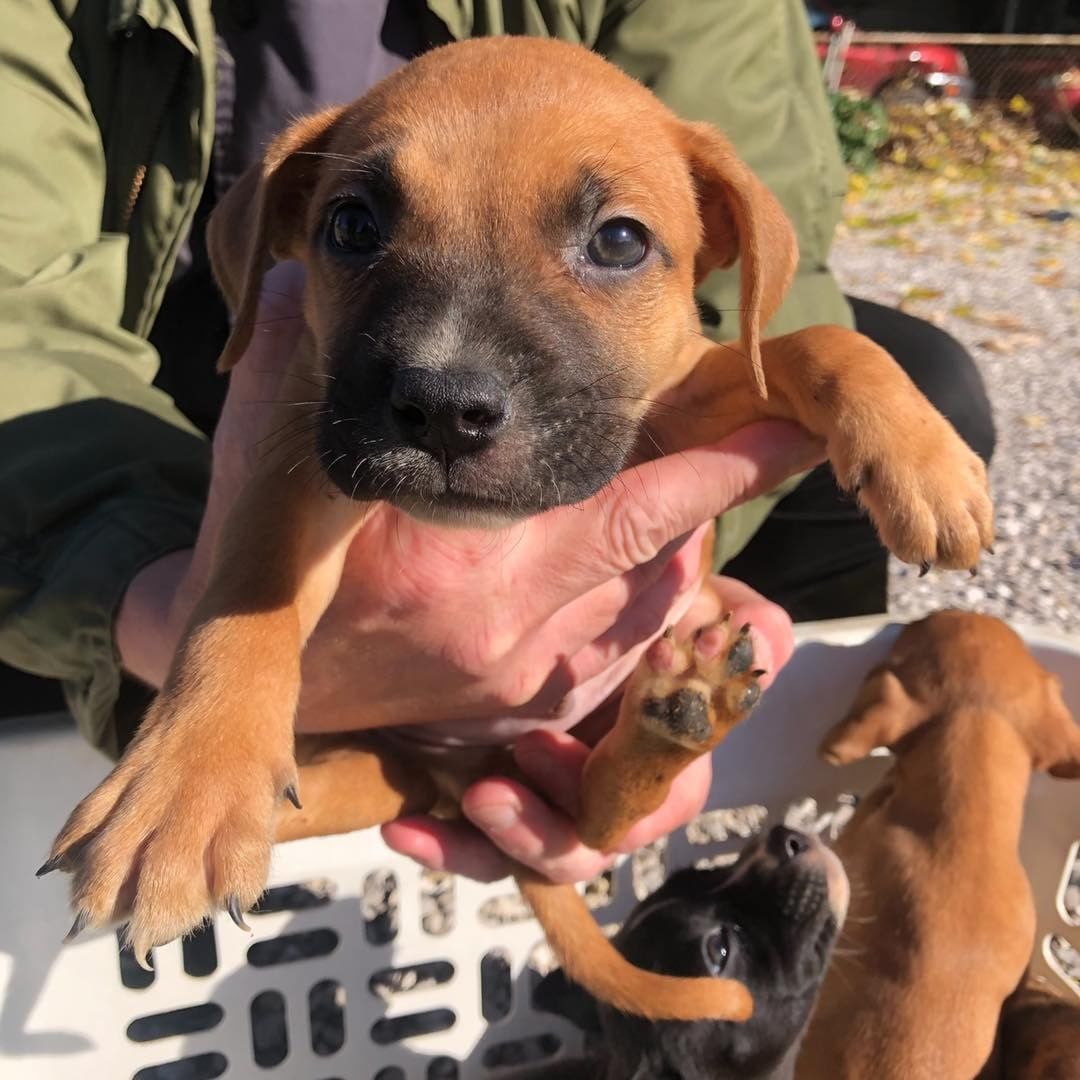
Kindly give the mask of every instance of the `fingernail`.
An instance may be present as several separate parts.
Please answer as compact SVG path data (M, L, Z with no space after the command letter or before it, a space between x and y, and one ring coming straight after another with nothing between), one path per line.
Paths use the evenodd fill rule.
M502 832L516 825L519 819L519 813L516 807L507 803L494 803L470 808L469 816L474 825L484 830L495 832Z

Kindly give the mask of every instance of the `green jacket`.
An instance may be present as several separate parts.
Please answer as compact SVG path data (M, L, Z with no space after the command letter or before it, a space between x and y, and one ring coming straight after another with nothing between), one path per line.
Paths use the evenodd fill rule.
M63 680L68 703L88 738L110 753L118 751L115 715L122 680L111 631L126 584L143 565L195 542L209 473L209 445L164 393L152 387L158 358L146 340L208 174L214 131L214 29L208 0L8 0L0 43L0 220L0 659L18 668ZM772 329L781 332L814 322L850 323L850 313L825 265L845 183L801 0L428 0L429 15L442 21L448 39L510 32L553 36L591 45L648 85L678 113L720 125L785 205L798 230L802 258L797 279ZM719 561L735 555L763 519L776 496L724 516ZM738 306L736 277L730 272L710 277L701 293L718 311ZM734 337L729 321L718 333Z

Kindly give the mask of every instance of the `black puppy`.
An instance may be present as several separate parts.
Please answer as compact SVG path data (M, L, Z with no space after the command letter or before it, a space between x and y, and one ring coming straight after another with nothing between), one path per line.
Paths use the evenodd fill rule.
M734 864L719 869L679 871L633 910L614 940L618 949L637 966L660 973L683 976L721 975L744 982L753 996L754 1012L748 1023L648 1021L603 1006L556 970L540 982L533 999L538 1008L566 1016L599 1043L595 1057L587 1061L560 1061L531 1076L607 1080L778 1080L793 1077L796 1054L849 902L848 880L838 858L816 838L780 825L748 845Z

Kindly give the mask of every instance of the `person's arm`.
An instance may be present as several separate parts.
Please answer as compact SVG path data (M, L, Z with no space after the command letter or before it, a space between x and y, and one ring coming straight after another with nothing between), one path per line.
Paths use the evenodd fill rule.
M158 361L148 343L120 328L126 278L127 237L101 233L106 163L100 131L71 58L71 36L51 5L15 4L8 13L0 43L0 114L5 118L0 155L0 559L0 660L25 670L63 680L68 703L89 740L111 753L118 751L114 715L122 679L113 634L114 617L124 591L141 567L195 543L209 471L209 446L164 394L150 386Z

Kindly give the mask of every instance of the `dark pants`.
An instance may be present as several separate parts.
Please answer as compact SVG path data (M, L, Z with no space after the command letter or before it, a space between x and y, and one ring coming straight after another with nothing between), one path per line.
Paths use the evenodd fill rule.
M722 568L722 572L743 581L785 608L796 622L885 612L887 604L887 555L866 515L837 487L828 464L814 469L793 492L780 502L744 550ZM995 430L985 388L971 357L957 341L933 325L899 311L850 297L857 329L892 354L928 399L947 417L972 449L988 463L995 446Z

